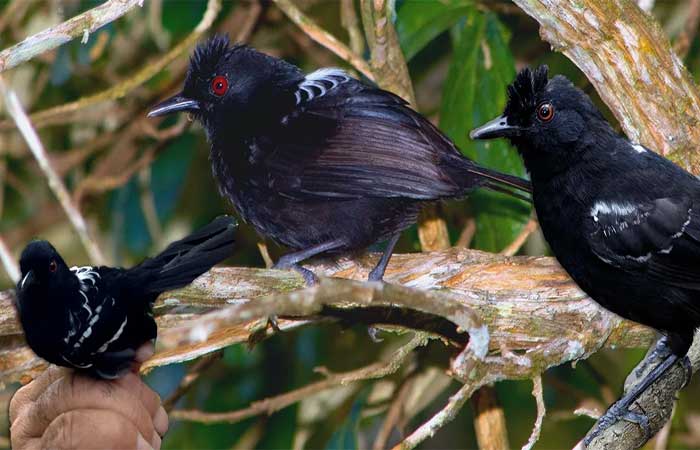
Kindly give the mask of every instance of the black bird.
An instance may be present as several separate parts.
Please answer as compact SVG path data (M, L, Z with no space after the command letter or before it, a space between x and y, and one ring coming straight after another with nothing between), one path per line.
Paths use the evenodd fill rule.
M662 361L639 385L610 408L596 429L588 435L588 441L621 417L638 422L648 433L647 421L644 416L630 412L629 408L642 392L680 358L687 364L685 356L692 342L694 332L700 324L700 180L656 153L617 134L594 105L588 96L563 76L556 76L549 80L546 65L534 71L523 69L508 89L509 99L503 115L471 132L473 139L508 138L521 155L532 180L534 205L544 235L558 261L584 291L603 307L623 317L654 328L664 334L654 352Z
M214 265L231 255L236 223L232 218L223 216L181 240L172 243L159 255L129 269L106 267L69 267L49 242L39 240L31 242L22 252L20 260L21 278L17 286L16 306L28 344L36 354L51 363L80 370L100 378L111 379L119 377L130 368L138 347L156 338L157 330L151 311L152 304L160 293L187 285Z
M314 274L298 265L301 261L322 253L338 253L365 248L377 242L389 241L383 256L370 275L370 280L380 280L401 232L415 222L420 208L427 202L462 196L481 185L499 191L507 186L529 190L527 181L480 167L462 155L455 145L425 118L408 107L404 100L388 92L361 82L339 69L325 68L306 75L296 66L243 45L230 46L228 37L218 36L200 45L193 55L182 92L159 104L149 113L150 117L181 111L189 112L202 123L211 144L211 163L222 194L230 200L240 216L262 234L295 250L278 261L275 268L292 268L302 273L309 284L314 282Z

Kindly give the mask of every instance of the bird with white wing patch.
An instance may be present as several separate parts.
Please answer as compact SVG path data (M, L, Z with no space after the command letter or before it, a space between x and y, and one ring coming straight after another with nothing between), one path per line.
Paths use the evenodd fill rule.
M140 345L156 338L157 330L151 311L152 304L161 292L185 286L214 265L231 255L235 222L232 218L223 216L188 236L173 243L158 255L130 269L106 267L68 267L54 247L46 241L33 241L22 252L20 263L22 278L18 284L16 305L28 344L37 355L52 363L85 371L94 376L107 379L118 378L130 368Z

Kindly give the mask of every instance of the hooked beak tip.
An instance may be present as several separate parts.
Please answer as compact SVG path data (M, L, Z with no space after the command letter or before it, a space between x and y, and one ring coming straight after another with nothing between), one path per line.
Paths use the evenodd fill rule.
M160 103L148 112L147 117L150 118L161 116L177 112L183 112L185 111L190 112L200 110L200 105L198 101L186 97L180 93Z
M19 289L22 290L28 285L32 284L34 280L34 274L32 270L29 270L24 276L21 280L19 284Z

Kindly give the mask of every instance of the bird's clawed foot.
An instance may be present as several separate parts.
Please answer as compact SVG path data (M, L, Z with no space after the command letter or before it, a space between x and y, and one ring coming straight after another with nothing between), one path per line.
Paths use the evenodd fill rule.
M283 270L293 270L301 274L304 279L305 283L307 287L315 286L319 281L318 277L310 270L305 268L298 264L294 263L286 263L283 256L272 268L274 269Z
M584 439L585 446L588 447L593 440L605 430L620 420L623 420L637 424L643 430L647 441L651 438L651 431L648 418L645 414L631 411L625 396L610 407Z
M638 365L634 372L634 377L637 379L642 379L647 371L650 365L656 366L660 362L664 361L672 352L669 342L669 338L666 336L662 336L657 341L652 351L644 359L642 363Z

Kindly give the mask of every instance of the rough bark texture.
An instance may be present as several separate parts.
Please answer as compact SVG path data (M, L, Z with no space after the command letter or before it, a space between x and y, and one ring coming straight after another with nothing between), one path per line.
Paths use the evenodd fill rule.
M155 310L160 328L158 352L145 368L192 359L234 343L243 342L272 314L309 318L318 315L324 305L332 305L352 311L361 308L397 305L407 311L422 311L467 329L478 327L479 321L487 326L488 333L481 336L480 344L489 347L492 373L488 374L488 380L528 378L552 366L589 356L602 347L646 347L654 337L648 328L623 320L600 308L580 291L551 257L507 257L470 250L453 248L446 251L395 256L388 267L386 279L391 285L351 283L345 280L325 279L318 288L303 289L303 280L293 272L245 268L224 268L212 270L185 289L165 294L158 301ZM0 362L0 382L17 380L42 369L41 364L24 345L11 302L11 291L0 292ZM314 264L313 269L322 275L365 280L378 255L366 255L353 260L323 261ZM457 357L452 369L456 378L469 379L470 375L462 360ZM409 314L391 316L394 322L419 323ZM362 316L364 321L382 323L386 315ZM280 320L283 329L304 324L297 320ZM436 330L446 329L436 318Z

